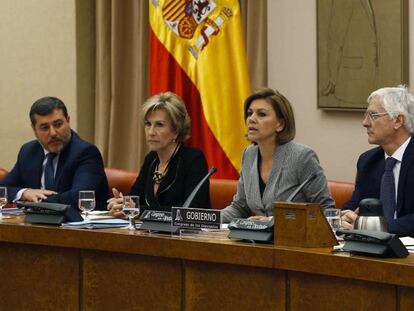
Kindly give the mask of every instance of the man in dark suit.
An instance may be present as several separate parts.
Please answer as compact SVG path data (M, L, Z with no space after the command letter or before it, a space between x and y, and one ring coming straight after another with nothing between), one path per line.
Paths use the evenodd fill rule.
M62 203L78 207L78 191L83 190L95 190L96 209L106 209L106 201L109 197L108 183L104 170L102 157L97 147L81 139L70 127L70 119L65 104L56 97L45 97L36 101L32 106L30 112L31 126L37 139L23 145L18 155L17 161L10 173L0 182L0 186L8 186L8 201L19 200L35 202L42 201Z
M412 137L414 130L414 98L404 86L383 88L373 92L368 98L368 107L362 124L367 130L369 144L380 145L360 155L357 165L357 175L355 189L349 202L344 205L342 213L342 223L345 228L352 228L358 213L358 203L365 198L379 198L383 206L384 215L387 220L389 232L402 236L407 235L414 235L414 141Z

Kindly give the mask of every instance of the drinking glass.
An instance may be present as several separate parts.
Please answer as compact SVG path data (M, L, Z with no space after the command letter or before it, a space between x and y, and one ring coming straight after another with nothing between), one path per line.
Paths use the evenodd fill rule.
M82 191L79 191L79 209L83 211L85 214L85 220L88 220L88 212L92 211L95 207L96 204L95 199L95 192L92 190L86 190Z
M123 214L127 216L129 220L129 224L128 229L131 230L136 230L134 222L134 218L138 216L140 212L140 207L139 196L135 196L131 195L133 196L124 196L123 199L123 210L122 208Z
M333 232L336 233L337 230L341 229L341 210L336 208L328 208L324 210L324 214Z
M2 212L2 208L7 204L7 187L0 187L0 218L3 218Z

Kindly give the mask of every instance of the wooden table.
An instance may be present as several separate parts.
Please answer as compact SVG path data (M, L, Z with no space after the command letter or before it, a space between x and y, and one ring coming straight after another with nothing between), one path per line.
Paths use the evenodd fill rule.
M21 217L4 219L0 224L0 310L325 310L414 310L414 255L404 259L374 259L366 257L331 254L330 249L312 249L281 247L270 245L255 245L229 240L221 233L216 233L216 239L204 239L184 238L120 229L87 230L24 224Z

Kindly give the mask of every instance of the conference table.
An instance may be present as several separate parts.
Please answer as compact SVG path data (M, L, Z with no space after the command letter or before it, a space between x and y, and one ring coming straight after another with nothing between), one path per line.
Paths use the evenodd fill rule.
M176 236L115 228L91 230L27 224L22 216L0 220L0 310L329 310L414 310L414 255L401 259L384 259L350 255L346 253L333 254L329 248L308 248L286 247L268 244L254 244L236 240L228 240L226 232L209 232L191 236Z

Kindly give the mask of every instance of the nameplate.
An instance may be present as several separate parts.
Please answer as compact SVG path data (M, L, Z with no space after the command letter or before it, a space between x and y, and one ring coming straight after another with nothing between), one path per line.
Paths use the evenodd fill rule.
M221 229L221 210L203 209L190 208L180 207L172 207L172 213L173 225L181 228L202 229L200 228L209 229Z
M231 221L228 227L230 230L235 229L245 230L262 231L273 231L274 222L273 217L271 220L267 221L245 219L243 219L237 218L232 221Z
M149 210L145 210L140 217L140 220L145 221L167 222L171 223L172 219L171 212L161 211Z

